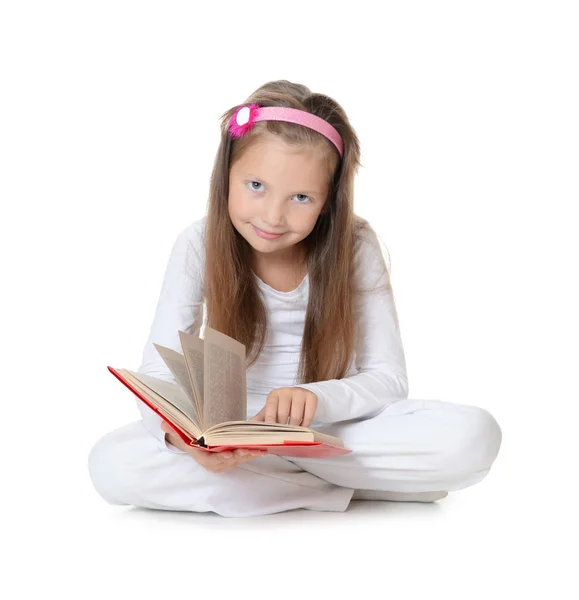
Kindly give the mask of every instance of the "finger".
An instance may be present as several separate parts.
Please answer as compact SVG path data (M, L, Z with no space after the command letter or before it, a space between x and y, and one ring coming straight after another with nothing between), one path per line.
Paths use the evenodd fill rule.
M251 449L248 456L255 457L264 456L262 455L268 454L267 450L261 449Z
M259 422L264 421L264 409L262 409L255 415L250 419L248 420L251 421L255 421Z
M300 425L303 419L304 411L304 407L306 403L306 399L305 396L295 396L295 393L292 399L290 418L290 425Z
M219 464L220 465L214 466L208 469L209 470L214 473L221 473L227 470L228 470L229 467L227 465L223 465Z
M233 458L224 460L223 462L215 466L215 472L223 472L232 468L236 466L241 463L245 462L249 459L246 457L240 457L234 456Z
M265 414L264 421L267 423L275 423L277 418L278 407L279 399L279 394L276 392L271 392L266 401L265 410Z
M317 401L311 402L306 402L304 410L304 416L302 426L306 427L310 427L310 426L314 419L315 414L317 407Z
M290 413L293 401L292 394L291 392L286 392L284 393L280 393L277 414L277 420L279 423L286 424L290 415Z
M255 453L251 452L246 456L235 459L235 465L239 464L254 460L260 456L261 456L268 453L266 452Z

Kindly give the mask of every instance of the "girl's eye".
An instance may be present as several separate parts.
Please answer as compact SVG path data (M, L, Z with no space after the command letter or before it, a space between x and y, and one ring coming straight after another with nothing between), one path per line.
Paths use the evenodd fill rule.
M260 182L256 181L250 181L249 183L251 186L251 190L255 191L259 191L259 186L263 186ZM304 198L308 200L308 202L305 202L301 201L297 203L304 204L305 204L312 201L311 200L307 195L300 194L296 194L295 198L296 197L299 197ZM254 186L254 184L257 184L257 187Z

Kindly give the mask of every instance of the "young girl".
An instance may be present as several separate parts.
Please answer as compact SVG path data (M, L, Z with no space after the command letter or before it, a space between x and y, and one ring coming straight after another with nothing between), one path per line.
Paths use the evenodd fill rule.
M213 512L228 517L264 515L299 508L323 511L345 511L352 499L435 501L484 479L498 453L502 436L500 426L486 409L436 400L409 399L406 366L390 278L376 234L367 221L353 214L354 178L360 164L359 141L342 107L327 95L312 93L307 87L283 80L265 83L244 102L221 116L221 139L211 176L207 215L189 225L178 235L169 258L156 311L139 371L169 381L175 381L152 343L182 351L177 330L200 336L203 305L209 326L245 344L247 359L248 415L254 420L302 425L340 437L353 453L333 458L287 458L246 449L210 454L186 446L169 426L140 400L135 400L143 418L102 436L90 452L89 471L96 490L108 503L166 510Z

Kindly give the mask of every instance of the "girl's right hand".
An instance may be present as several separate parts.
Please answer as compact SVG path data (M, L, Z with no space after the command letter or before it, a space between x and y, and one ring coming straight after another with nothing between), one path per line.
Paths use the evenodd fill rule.
M186 452L199 464L207 470L211 472L217 473L225 471L240 464L267 454L266 450L253 449L249 448L237 448L232 451L228 450L219 452L206 452L197 448L188 445L184 443L172 427L163 420L161 426L162 430L167 434L166 436L169 442L176 447Z

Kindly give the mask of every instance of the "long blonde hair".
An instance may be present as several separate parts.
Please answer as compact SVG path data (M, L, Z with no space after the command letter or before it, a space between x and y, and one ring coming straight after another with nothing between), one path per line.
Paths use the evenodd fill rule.
M238 139L231 139L228 130L229 119L240 105L233 106L221 115L221 138L211 175L205 234L206 263L204 281L207 316L207 325L245 344L248 369L257 360L263 349L267 333L266 309L252 268L252 248L233 226L228 213L229 173L231 167L264 132L275 134L288 144L311 145L321 149L329 183L327 202L312 232L304 241L310 287L298 373L299 383L344 378L353 354L357 332L354 315L353 264L355 241L361 230L369 226L367 221L355 215L353 209L354 178L360 165L360 143L342 107L333 99L323 94L313 93L303 85L280 80L266 83L250 95L242 104L257 103L261 106L287 106L312 113L331 123L341 135L344 143L344 152L342 160L332 143L320 133L297 124L278 121L257 122L251 131Z

